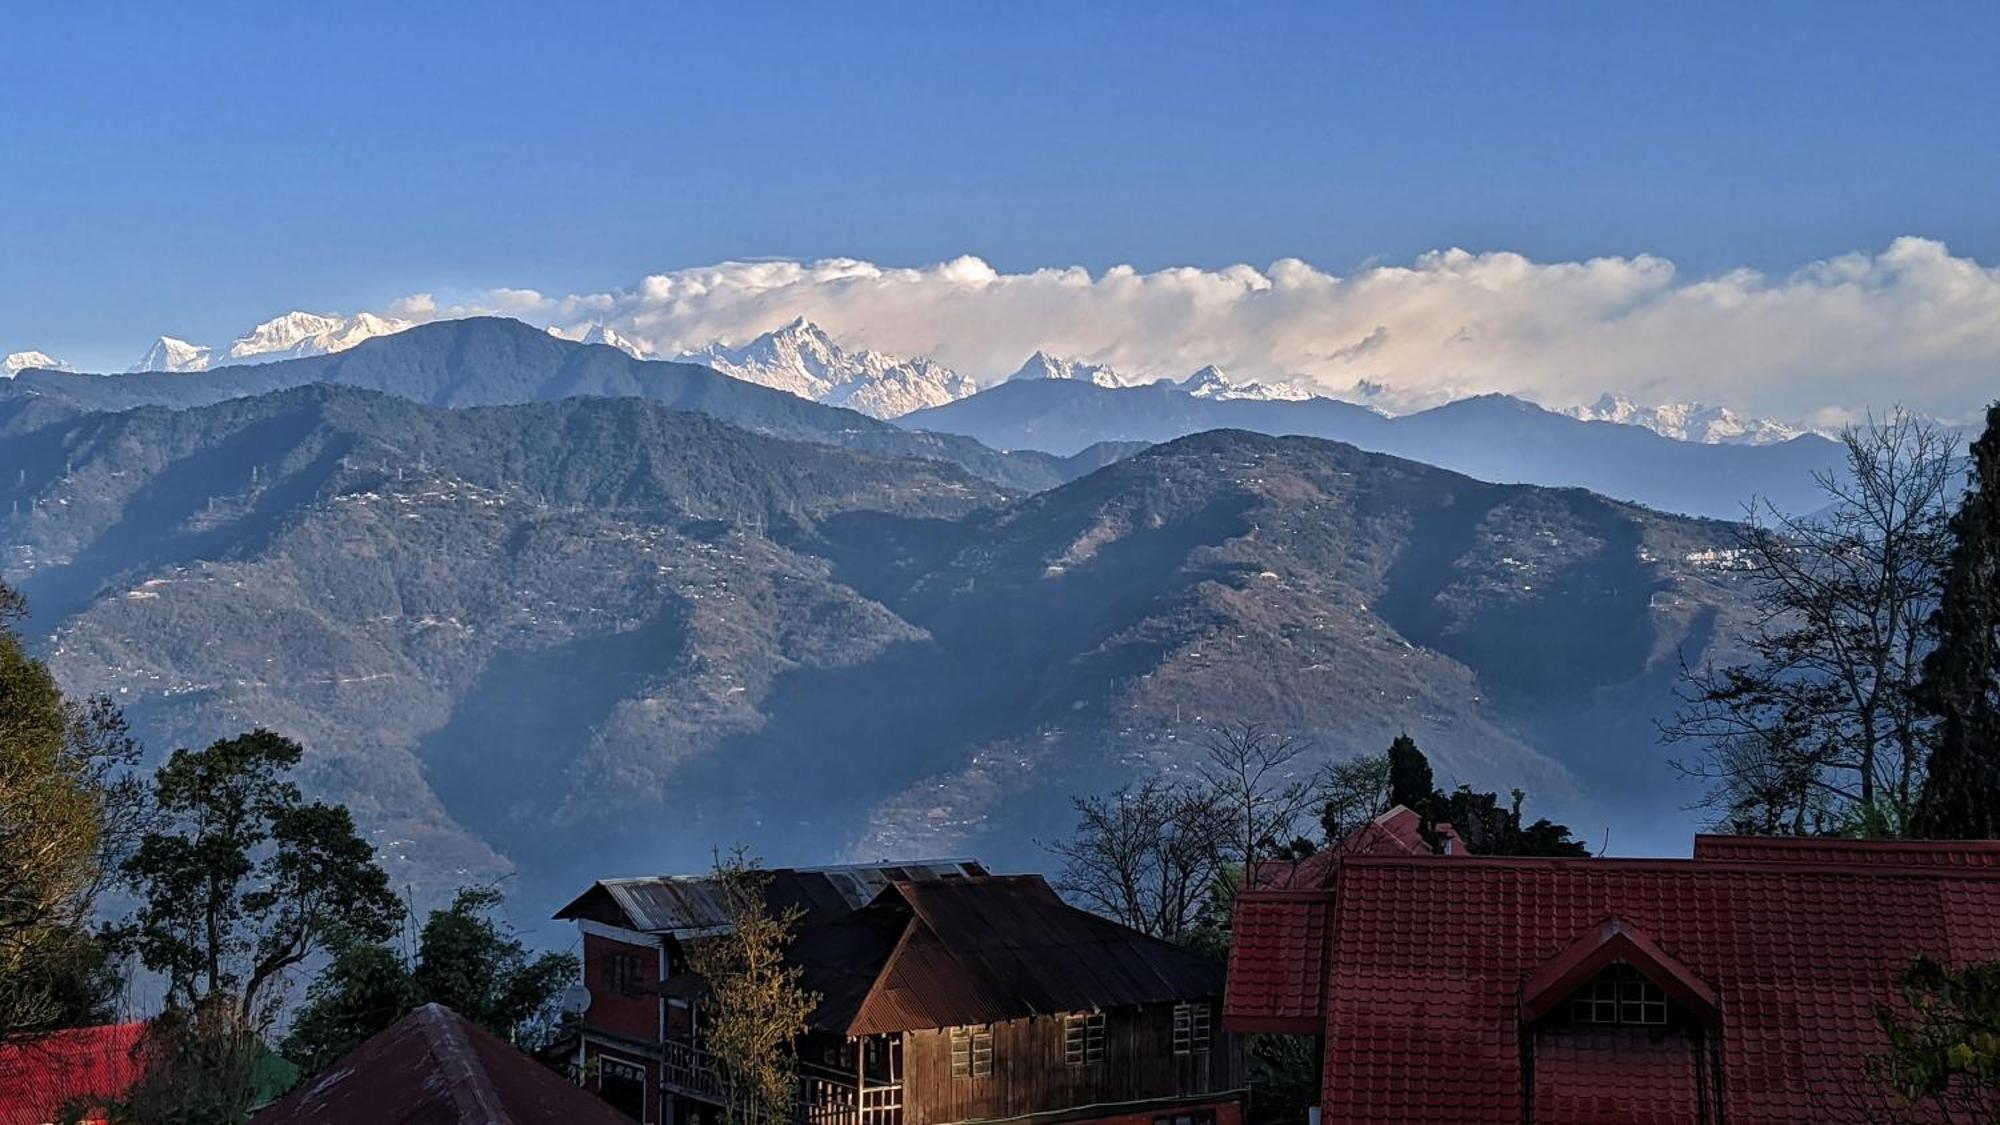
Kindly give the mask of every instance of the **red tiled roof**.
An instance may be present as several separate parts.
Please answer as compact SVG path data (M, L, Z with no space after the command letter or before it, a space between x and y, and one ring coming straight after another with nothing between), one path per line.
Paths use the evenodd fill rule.
M1326 956L1333 898L1331 891L1291 890L1246 891L1239 896L1232 924L1229 970L1223 1013L1224 1025L1232 1031L1313 1034L1320 1032L1323 1018Z
M101 1107L105 1102L125 1096L144 1072L137 1049L147 1025L135 1022L59 1031L32 1039L0 1044L0 1125L40 1125L57 1120L63 1108L71 1104ZM85 1115L84 1121L102 1120L101 1116Z
M1358 854L1414 856L1464 856L1471 851L1449 822L1440 822L1432 827L1445 849L1442 853L1434 852L1422 833L1420 815L1407 807L1398 804L1349 834L1339 847L1326 849L1300 860L1280 859L1260 861L1252 866L1247 883L1253 889L1310 889L1331 886L1334 866L1341 857Z
M255 1116L254 1125L351 1125L365 1121L408 1125L632 1125L629 1118L540 1063L439 1004L419 1008L338 1060L313 1080Z
M2000 841L1945 842L1914 840L1856 840L1810 837L1759 837L1696 835L1693 856L1699 860L1736 860L1765 863L1782 862L1904 867L1957 867L2000 868Z
M2000 870L1971 867L1699 861L1468 859L1449 863L1361 856L1340 866L1326 988L1324 1097L1328 1122L1521 1120L1523 1094L1522 998L1524 982L1570 953L1614 915L1715 993L1724 1027L1720 1045L1728 1121L1856 1120L1865 1057L1881 1048L1876 1006L1896 1001L1896 974L1919 951L1955 963L2000 958ZM1689 1083L1636 1081L1630 1065L1693 1066L1689 1054L1604 1054L1619 1032L1593 1036L1556 1034L1537 1038L1537 1122L1689 1121ZM1269 986L1231 981L1238 993Z

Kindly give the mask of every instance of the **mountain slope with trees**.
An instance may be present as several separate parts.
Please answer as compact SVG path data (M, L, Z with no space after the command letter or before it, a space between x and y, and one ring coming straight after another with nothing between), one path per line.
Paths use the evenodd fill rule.
M1323 441L1226 432L1194 436L1115 462L1067 486L1022 499L947 464L778 440L647 403L593 399L450 411L323 385L175 411L70 416L43 411L0 447L8 574L37 604L43 645L64 683L117 698L156 751L266 725L307 745L300 783L351 806L394 878L442 890L521 869L523 894L553 898L625 854L658 869L700 868L715 840L750 839L775 857L975 851L1002 864L1034 857L1030 839L1065 818L1064 794L1103 792L1139 774L1189 769L1202 731L1225 720L1264 719L1335 755L1370 749L1409 729L1437 762L1440 784L1523 785L1586 833L1615 812L1674 813L1649 724L1669 704L1677 652L1702 655L1742 610L1722 525L1667 517L1579 492L1493 484Z

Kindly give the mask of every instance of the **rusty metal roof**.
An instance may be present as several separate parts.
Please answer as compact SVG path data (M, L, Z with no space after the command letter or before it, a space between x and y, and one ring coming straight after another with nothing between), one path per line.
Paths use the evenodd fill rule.
M322 1074L257 1115L253 1125L345 1125L362 1122L396 1122L429 1125L631 1125L631 1119L553 1071L441 1005L430 1004L416 1010L332 1064Z
M791 957L805 968L805 984L823 996L814 1025L852 1035L979 1024L1032 1016L1221 997L1224 965L1066 904L1039 876L987 877L893 884L872 906L829 925L809 927L798 936Z
M624 918L627 928L685 938L715 934L726 928L726 916L715 879L708 875L681 875L602 879L554 915L558 919L576 918L607 902ZM810 919L842 914L866 906L893 882L929 882L986 875L985 869L974 859L960 858L775 869L768 872L767 899L774 910L801 907Z

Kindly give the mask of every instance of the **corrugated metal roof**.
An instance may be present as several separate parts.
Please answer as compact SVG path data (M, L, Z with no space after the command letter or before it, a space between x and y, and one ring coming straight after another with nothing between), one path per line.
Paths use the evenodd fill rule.
M823 993L817 1025L851 1034L959 1026L1050 1014L1219 997L1223 989L1224 965L1065 904L1038 875L897 883L871 907L834 926L800 934L793 957L806 967L807 985Z
M768 872L767 899L774 910L800 906L811 917L843 913L866 906L894 881L924 882L986 875L985 869L974 859L960 858L773 869ZM686 938L716 933L726 927L726 915L716 882L710 875L680 875L604 879L555 914L558 919L580 916L598 896L606 897L625 918L628 928Z
M255 1116L253 1125L349 1125L362 1122L421 1122L427 1125L631 1125L631 1120L592 1094L441 1005L430 1004L416 1010L338 1060L320 1076Z

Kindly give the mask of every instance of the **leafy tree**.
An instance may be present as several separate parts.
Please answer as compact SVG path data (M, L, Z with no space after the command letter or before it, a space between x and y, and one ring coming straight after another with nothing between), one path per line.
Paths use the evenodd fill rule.
M266 989L341 932L380 940L392 934L403 909L345 807L305 801L289 776L303 754L299 744L267 730L258 730L196 751L177 750L156 775L152 794L164 825L145 834L123 870L142 898L132 936L144 965L166 975L169 1004L192 1010L217 997L229 997L245 1025L262 1025L270 1014Z
M91 925L99 894L143 819L142 790L129 771L139 753L118 710L102 697L79 701L65 696L44 664L26 654L12 625L27 612L24 599L0 581L0 1039L102 1021L121 982L110 948Z
M791 1044L807 1030L807 1019L820 1000L800 984L802 969L784 960L803 912L796 907L774 915L765 902L766 875L738 849L725 858L719 856L713 872L728 927L726 933L688 945L689 964L710 990L702 1003L706 1047L715 1055L731 1083L730 1120L754 1123L791 1121L797 1094L797 1074Z
M1087 908L1135 929L1171 941L1181 941L1195 928L1210 900L1214 884L1231 868L1225 856L1234 824L1214 794L1200 787L1154 779L1107 797L1074 799L1078 822L1074 836L1045 846L1062 861L1057 887Z
M518 1039L524 1028L580 973L580 963L572 954L553 952L531 957L524 943L492 916L502 903L501 893L493 887L460 888L448 909L431 913L423 930L413 981L424 1003L438 1002L507 1039Z
M285 1045L286 1054L313 1072L319 1070L421 1004L439 1002L498 1035L516 1041L534 1036L530 1025L550 1007L562 989L576 978L579 966L574 954L552 952L532 957L523 942L493 916L503 899L494 887L461 888L448 908L432 911L422 929L414 965L391 945L341 936L333 942L334 957L311 986Z
M1886 1007L1877 1015L1889 1039L1889 1051L1871 1060L1870 1073L1906 1107L1926 1107L1950 1121L2000 1122L2000 961L1955 969L1927 957L1918 957L1902 977L1907 1014Z
M309 1073L318 1073L375 1034L387 1028L422 1002L406 958L389 945L340 935L331 940L332 958L307 990L304 1002L282 1047L283 1053Z
M1938 610L1931 622L1939 642L1924 664L1921 696L1926 708L1938 718L1937 743L1915 817L1915 827L1919 835L1952 838L2000 838L2000 402L1988 410L1986 431L1972 447L1971 485L1950 525L1954 541Z
M1739 542L1761 615L1746 643L1751 659L1734 665L1685 670L1681 713L1661 731L1665 741L1694 744L1699 753L1672 764L1710 785L1705 799L1732 830L1827 834L1862 824L1902 825L1914 805L1930 752L1932 731L1914 692L1933 634L1931 622L1949 541L1946 524L1957 441L1950 433L1900 411L1881 421L1845 432L1846 472L1819 479L1828 505L1808 517L1754 507Z

